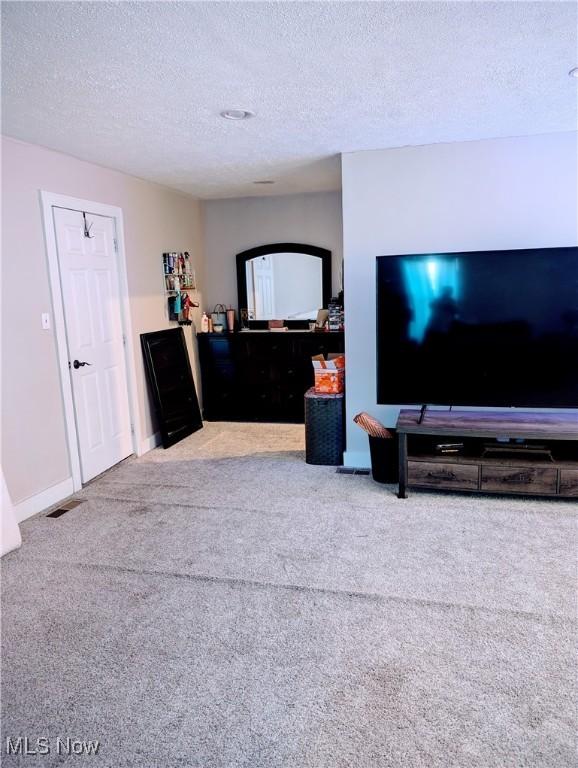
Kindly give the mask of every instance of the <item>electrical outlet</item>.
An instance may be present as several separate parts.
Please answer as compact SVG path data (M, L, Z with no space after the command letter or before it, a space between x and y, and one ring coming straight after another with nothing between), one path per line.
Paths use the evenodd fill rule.
M42 313L41 317L42 327L43 330L49 330L50 328L50 315L47 313Z

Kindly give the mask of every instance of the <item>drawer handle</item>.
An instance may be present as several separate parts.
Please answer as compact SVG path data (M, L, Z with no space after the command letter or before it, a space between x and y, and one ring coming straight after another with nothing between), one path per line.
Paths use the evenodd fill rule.
M515 484L528 484L534 481L533 473L527 471L525 472L520 472L505 476L501 478L504 483Z
M455 480L456 476L453 471L442 470L438 471L429 471L426 476L431 479L438 480Z

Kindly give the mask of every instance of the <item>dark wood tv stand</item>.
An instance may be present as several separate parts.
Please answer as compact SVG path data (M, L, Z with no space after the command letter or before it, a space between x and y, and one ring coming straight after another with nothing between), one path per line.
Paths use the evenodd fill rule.
M507 493L563 497L578 497L578 413L537 413L517 411L452 411L428 410L420 423L420 412L415 410L401 410L397 424L399 443L399 498L407 498L407 487L495 493ZM436 443L464 443L464 448L458 453L436 453ZM509 456L508 444L498 439L525 442L529 450L514 446ZM500 452L488 454L487 446L488 439L495 440ZM534 450L532 441L537 441L542 449L549 451L550 456L545 456Z

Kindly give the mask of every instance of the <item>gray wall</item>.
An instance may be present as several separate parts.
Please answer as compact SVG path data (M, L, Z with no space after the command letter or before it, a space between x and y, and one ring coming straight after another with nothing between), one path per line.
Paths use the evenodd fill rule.
M346 463L353 466L369 466L367 436L352 423L352 416L365 409L389 426L395 425L400 405L376 405L376 303L375 260L378 255L469 250L572 246L577 245L577 133L558 133L548 135L445 144L353 153L342 155L342 168L347 378L347 446ZM391 360L392 370L397 361Z
M208 309L218 302L237 307L236 263L234 258L238 252L263 244L283 242L298 242L326 248L333 252L333 285L334 293L340 289L340 275L342 256L341 192L323 192L317 193L261 198L237 198L203 202L206 267L205 302Z

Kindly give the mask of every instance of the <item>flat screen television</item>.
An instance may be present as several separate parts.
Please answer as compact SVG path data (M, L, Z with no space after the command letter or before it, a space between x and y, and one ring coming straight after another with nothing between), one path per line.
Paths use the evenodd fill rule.
M383 404L428 404L499 407L578 407L578 247L382 256L377 258L377 398Z

